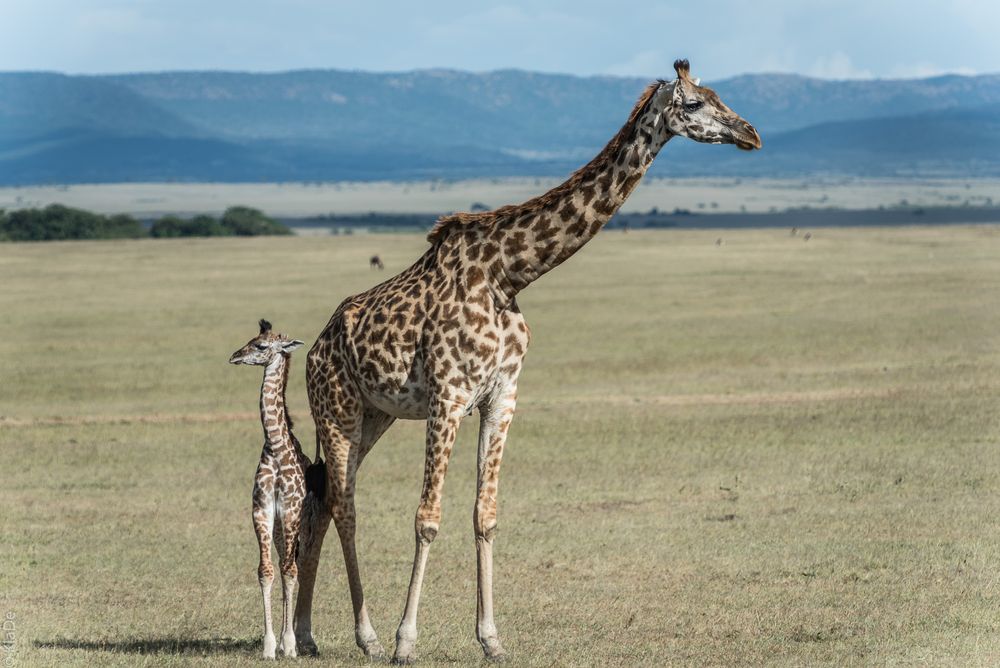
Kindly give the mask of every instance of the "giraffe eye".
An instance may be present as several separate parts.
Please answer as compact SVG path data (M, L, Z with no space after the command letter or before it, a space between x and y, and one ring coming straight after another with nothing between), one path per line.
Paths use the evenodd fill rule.
M687 111L692 112L696 111L702 107L703 103L699 101L689 101L691 102L686 102L684 106Z
M257 345L255 347L259 350L263 351L268 349L268 346L265 344L256 344Z

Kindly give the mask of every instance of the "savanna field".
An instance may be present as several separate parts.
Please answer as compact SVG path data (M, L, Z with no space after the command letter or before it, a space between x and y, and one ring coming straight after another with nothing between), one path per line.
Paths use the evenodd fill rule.
M573 259L529 288L518 300L533 333L501 476L495 574L497 623L512 666L751 665L998 665L1000 656L1000 227L814 230L809 242L784 230L605 232ZM311 344L341 299L407 267L426 247L422 234L321 237L0 244L0 533L0 612L16 621L12 666L258 665L261 624L255 540L250 521L250 490L262 440L257 407L261 370L226 364L265 316L282 332ZM378 443L359 474L358 549L372 623L390 652L413 558L413 523L423 471L423 423L398 421ZM440 533L431 550L420 613L420 665L477 665L483 656L474 638L476 565L471 519L475 485L475 415L464 422L448 473ZM360 665L339 543L331 530L320 569L313 623L323 665ZM314 440L304 393L304 350L294 355L289 401L299 437L311 458ZM385 274L367 268L374 252L387 264Z

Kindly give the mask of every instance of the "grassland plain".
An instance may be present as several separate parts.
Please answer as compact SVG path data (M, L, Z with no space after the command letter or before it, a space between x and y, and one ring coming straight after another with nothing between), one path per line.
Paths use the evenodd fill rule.
M534 331L502 477L496 578L498 623L513 665L997 665L1000 657L1000 228L978 227L816 230L808 243L783 231L606 233L518 299ZM402 269L425 248L419 235L0 244L0 376L0 612L16 615L15 665L249 665L258 663L259 605L249 496L261 440L256 410L260 373L226 365L227 355L252 335L259 316L299 339L314 339L339 300L385 276L368 270L367 257L378 252L391 272ZM389 645L401 612L412 555L412 522L422 477L422 425L400 421L367 459L359 484L359 551L375 628ZM461 432L447 483L442 530L432 550L421 613L419 651L423 665L477 664L472 527L476 417ZM321 568L314 624L324 663L360 665L339 549L331 533ZM295 358L289 401L310 456L313 444L300 355Z

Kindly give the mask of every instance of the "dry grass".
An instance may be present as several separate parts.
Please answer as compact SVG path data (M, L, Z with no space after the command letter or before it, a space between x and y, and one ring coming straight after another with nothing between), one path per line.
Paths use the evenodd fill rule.
M607 234L524 294L520 301L534 334L502 478L497 567L497 620L514 665L994 665L999 663L1000 497L1000 231L990 227L818 231L808 244L781 231L728 232L724 247L713 245L718 232ZM252 335L262 315L296 338L314 338L341 297L377 280L366 261L376 251L392 271L400 269L424 247L419 236L350 238L110 242L0 246L3 384L0 394L0 611L16 614L16 665L247 665L258 661L259 609L248 495L261 437L254 411L259 373L226 365L227 355ZM406 591L422 459L421 425L407 421L392 428L366 462L359 488L360 554L376 629L390 645ZM424 665L476 663L472 508L475 424L465 425L450 469L442 531L432 550L421 616L419 651ZM353 642L349 600L333 535L321 571L315 625L324 660L339 664L363 664ZM290 397L303 442L311 442L299 356Z

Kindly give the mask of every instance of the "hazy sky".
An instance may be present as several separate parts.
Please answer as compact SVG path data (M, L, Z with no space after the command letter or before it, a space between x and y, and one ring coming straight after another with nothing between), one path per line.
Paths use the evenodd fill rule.
M975 73L1000 71L1000 0L953 0L945 3L910 0L689 0L685 2L520 0L501 3L466 1L399 2L311 0L0 0L0 70L53 70L74 73L90 73L185 69L213 69L269 71L303 68L338 68L389 71L441 67L478 71L505 68L586 74L669 75L674 58L689 57L695 75L714 80L743 72L788 71L829 78L912 77L948 72Z

